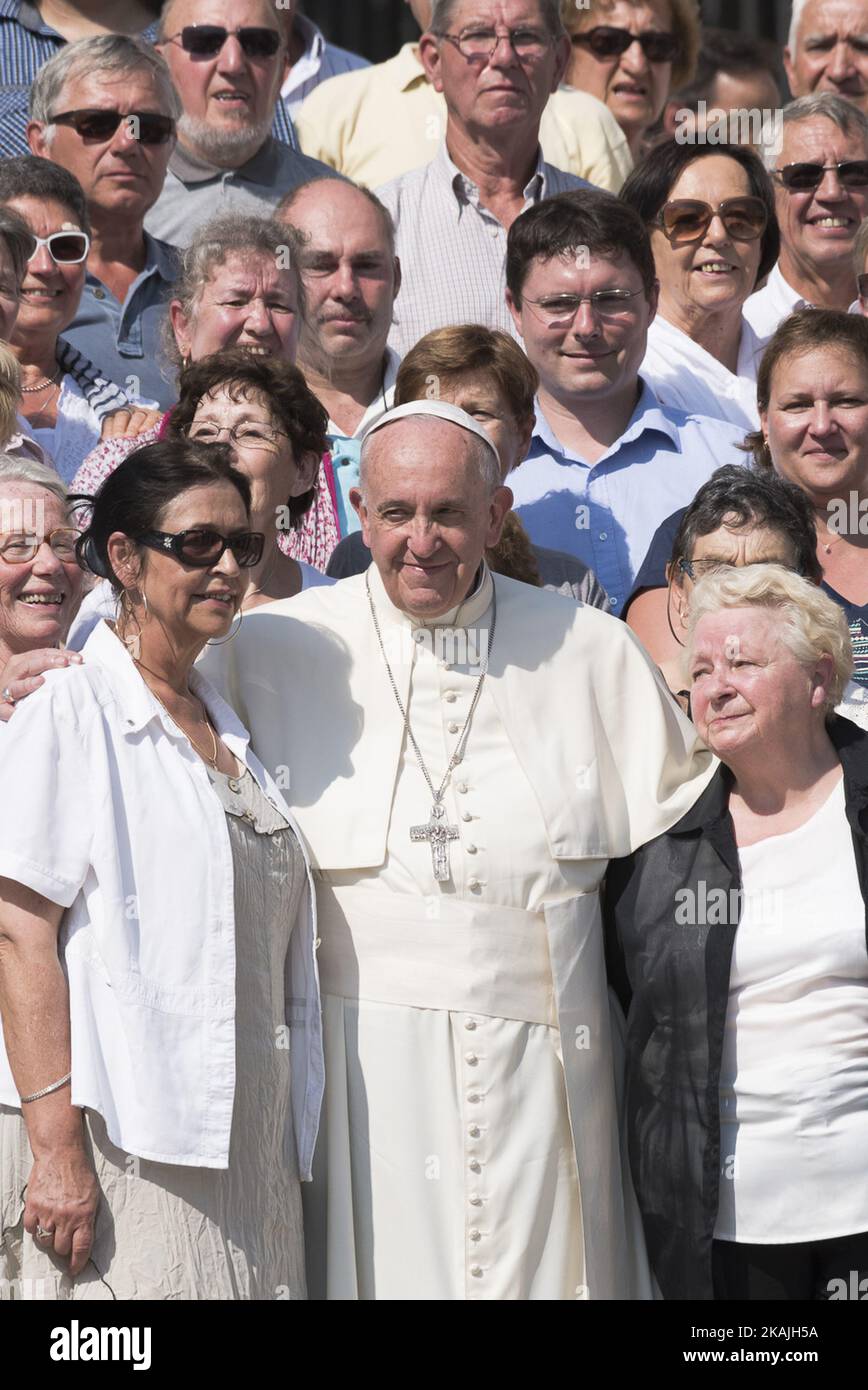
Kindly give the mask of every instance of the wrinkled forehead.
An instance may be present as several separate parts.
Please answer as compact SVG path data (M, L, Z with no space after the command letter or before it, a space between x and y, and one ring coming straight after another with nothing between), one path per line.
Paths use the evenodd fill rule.
M839 158L852 157L862 159L868 157L868 137L864 136L855 128L847 133L827 117L817 116L784 123L781 162L787 163L809 161L817 155Z
M797 42L800 46L815 39L832 37L840 39L859 36L868 33L868 0L807 0L803 10L797 33Z
M171 0L163 13L163 32L170 37L189 24L208 24L221 25L229 29L251 25L283 30L283 21L269 0Z
M212 262L199 290L206 290L211 298L229 289L252 297L264 291L284 292L294 297L297 289L297 274L293 265L281 267L269 253L252 249L231 251L222 258Z
M480 447L485 447L478 437L454 422L434 416L418 415L390 422L367 436L362 447L362 456L369 478L375 477L381 485L389 486L389 478L417 478L431 484L441 478L451 484L465 473L468 479L479 475L473 466L478 460Z

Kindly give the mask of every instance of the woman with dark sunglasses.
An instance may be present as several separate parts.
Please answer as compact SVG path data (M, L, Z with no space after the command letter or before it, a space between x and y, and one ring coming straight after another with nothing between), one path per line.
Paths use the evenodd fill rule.
M147 1299L253 1299L306 1297L299 1179L308 1179L323 1084L313 898L308 858L277 786L250 749L247 732L193 664L206 644L231 639L248 568L261 556L263 537L250 528L250 486L225 445L173 440L146 447L124 461L99 491L78 555L119 597L118 619L94 629L79 664L50 674L5 727L4 772L15 792L0 809L0 1006L6 1050L0 1049L0 1212L11 1276L36 1282L44 1297Z
M655 147L629 177L620 196L639 213L650 231L660 289L659 309L649 331L647 352L641 370L662 404L698 414L731 421L748 431L757 427L756 376L763 345L743 316L743 304L776 263L780 241L771 182L757 154L744 146L680 143L677 137Z
M562 0L562 17L572 43L572 58L565 80L573 87L597 97L605 103L625 132L634 161L643 154L646 133L658 121L671 90L676 90L692 79L700 42L700 21L696 0L599 0L591 6L577 6L574 0Z
M19 310L9 344L20 364L22 377L21 412L31 435L54 464L63 481L68 483L84 458L100 440L104 421L115 411L133 409L125 392L105 377L96 365L61 337L76 316L84 287L89 244L89 222L84 194L78 181L61 166L37 157L25 156L0 161L0 204L23 218L33 236L19 299Z

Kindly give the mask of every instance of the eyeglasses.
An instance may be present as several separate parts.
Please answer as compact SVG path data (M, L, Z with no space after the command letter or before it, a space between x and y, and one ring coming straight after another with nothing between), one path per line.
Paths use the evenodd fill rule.
M188 437L207 444L218 442L225 434L239 448L252 448L276 452L279 448L278 438L289 438L288 434L284 431L254 422L243 422L231 427L221 427L205 422L199 424L192 424L188 430Z
M173 534L160 531L151 531L143 533L135 538L142 544L165 553L170 553L182 563L195 568L207 568L217 564L228 547L240 568L252 568L258 564L262 556L265 538L263 533L249 532L239 532L229 538L214 530L200 527Z
M623 28L612 26L597 26L593 29L571 35L573 45L587 46L599 58L609 58L622 55L633 43L638 41L646 58L651 62L671 62L680 54L681 46L679 38L671 32L649 30L637 35Z
M868 186L868 160L849 160L826 166L811 162L792 163L774 171L776 177L789 192L813 191L819 187L826 171L836 171L840 182L845 189Z
M153 112L138 112L122 113L113 109L96 108L75 110L54 115L49 118L49 124L71 126L85 143L105 143L113 137L121 122L129 122L128 133L143 145L161 145L169 141L175 133L175 122L171 116Z
M76 543L81 532L71 528L58 528L43 537L34 534L18 533L7 535L0 543L0 557L8 564L28 563L36 557L42 544L47 543L58 560L65 562L76 561Z
M612 318L632 310L632 300L643 294L645 290L629 291L618 288L600 290L586 296L565 294L548 296L535 300L524 297L522 302L534 306L539 312L537 316L549 326L567 326L573 322L582 303L587 301L601 317Z
M469 62L489 62L502 39L506 39L519 59L530 61L540 58L552 44L549 37L537 30L521 28L499 33L491 28L467 29L458 35L443 33L438 36L453 44Z
M659 226L670 243L698 241L704 236L715 216L720 217L729 236L735 241L754 241L762 236L768 224L768 212L761 198L749 196L726 199L716 209L704 202L696 200L674 200L666 203L653 223Z
M246 57L252 59L266 59L274 56L280 47L281 37L279 31L266 27L246 26L231 30L221 25L187 25L178 33L165 41L170 42L180 41L180 47L194 57L214 57L220 52L230 35L236 36Z
M86 260L90 245L90 237L84 231L58 231L45 238L41 238L32 233L33 248L27 258L28 264L34 259L40 246L45 246L55 264L71 265L80 264Z

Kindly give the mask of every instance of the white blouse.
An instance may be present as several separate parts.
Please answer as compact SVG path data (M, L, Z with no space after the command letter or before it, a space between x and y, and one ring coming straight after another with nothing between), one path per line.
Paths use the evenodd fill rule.
M843 778L813 818L797 829L739 850L743 884L743 909L734 944L720 1085L720 1192L715 1237L751 1244L785 1244L836 1238L868 1230L868 960L865 906L860 890L851 831L846 818Z
M235 937L233 863L224 810L210 783L205 765L141 678L123 645L104 622L99 624L84 647L84 664L46 673L45 684L17 709L3 736L4 785L15 793L0 799L0 874L65 907L58 944L69 984L72 1061L71 1101L103 1115L111 1142L130 1153L163 1163L227 1168L235 1085ZM205 678L194 669L190 687L204 703L219 735L297 832L308 869L308 914L291 936L286 1018L291 1027L292 1103L301 1177L309 1177L324 1079L315 944L315 906L307 854L301 836L274 782L250 750L247 731ZM0 1034L0 1103L17 1107L19 1099Z
M716 358L682 331L658 314L649 329L646 354L640 370L662 404L695 414L729 421L748 432L760 427L756 399L756 373L767 341L758 337L747 321L743 318L737 372L733 373Z

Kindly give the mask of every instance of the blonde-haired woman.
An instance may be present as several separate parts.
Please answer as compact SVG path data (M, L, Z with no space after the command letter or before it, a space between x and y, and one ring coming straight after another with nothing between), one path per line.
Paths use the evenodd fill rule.
M610 867L606 883L607 942L612 974L628 1016L628 1127L632 1170L655 1274L666 1299L811 1300L839 1296L853 1270L868 1277L868 950L866 946L868 735L833 712L853 666L845 614L817 586L777 564L724 570L697 583L691 601L688 653L694 721L722 765L697 804L670 831Z
M573 0L561 0L562 19L572 42L572 57L565 79L570 86L590 93L605 103L623 129L635 162L641 157L646 133L659 120L669 94L692 81L700 43L700 20L697 0L597 0L593 6L580 6Z

